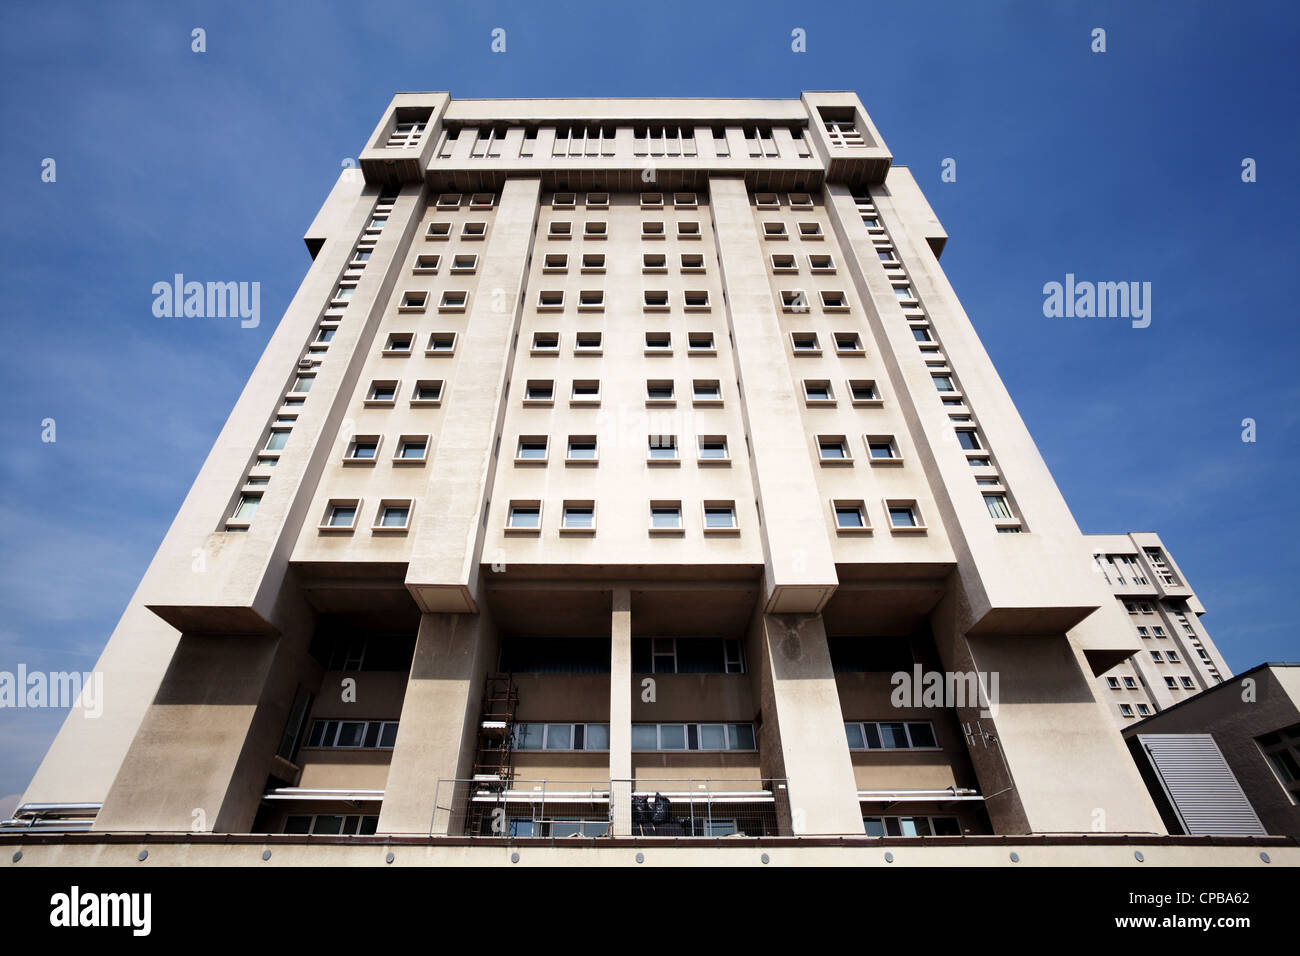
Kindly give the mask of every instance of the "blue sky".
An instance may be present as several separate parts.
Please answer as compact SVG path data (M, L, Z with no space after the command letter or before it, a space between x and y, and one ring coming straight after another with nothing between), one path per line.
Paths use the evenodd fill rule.
M450 90L454 96L796 96L804 89L856 89L899 163L910 165L951 237L941 261L1084 531L1158 530L1209 610L1204 621L1233 669L1300 656L1288 601L1297 575L1295 470L1300 394L1295 375L1300 84L1295 66L1300 10L1294 3L876 3L318 3L31 4L9 7L1 36L0 168L11 188L4 206L5 348L0 354L5 454L0 461L0 670L90 670L310 261L301 237L347 158L356 156L394 90ZM155 319L150 288L179 271L195 278L261 282L263 324L248 330L235 321ZM1042 286L1070 272L1083 279L1152 282L1152 326L1136 330L1124 321L1044 318ZM0 797L23 789L62 720L61 711L0 711ZM507 29L507 53L489 52L492 28ZM1257 160L1258 182L1241 182L1242 158ZM207 53L191 52L192 28L206 29ZM807 53L790 51L793 28L807 30ZM1107 30L1107 52L1090 52L1093 28ZM1257 420L1258 441L1241 442L1241 420ZM956 159L957 182L940 182L941 161ZM57 161L57 182L41 182L43 158ZM44 418L56 419L57 442L40 441Z

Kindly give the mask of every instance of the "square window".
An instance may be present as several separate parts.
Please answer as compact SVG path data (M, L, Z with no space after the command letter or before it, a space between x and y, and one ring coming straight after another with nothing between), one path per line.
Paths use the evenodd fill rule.
M585 205L590 208L608 208L610 199L609 194L604 192L589 192L586 196Z
M607 237L608 233L607 222L598 220L591 220L584 223L584 238L591 239L603 239Z
M445 240L449 238L451 233L451 223L447 222L432 222L428 224L426 231L426 239L431 240Z
M290 387L289 392L293 393L302 394L309 392L314 383L315 374L302 374L295 377L294 381Z
M411 507L409 501L395 502L381 502L376 517L375 530L404 530L408 529Z
M440 403L443 390L443 380L418 380L415 384L411 399L412 405L431 405Z
M854 405L881 405L880 395L874 380L849 380L848 384Z
M836 272L836 267L832 256L828 254L817 254L808 256L810 272L820 274L827 274Z
M397 380L373 380L369 388L365 400L365 405L384 406L394 405L399 384Z
M553 380L527 380L525 388L525 401L529 403L543 403L548 404L552 402L554 397L554 385Z
M770 260L773 273L798 273L798 268L796 258L793 254L770 254Z
M791 208L813 208L813 201L811 195L807 193L789 193L788 200Z
M666 235L663 221L644 221L642 224L642 230L641 234L643 239L662 239Z
M563 507L561 531L595 532L595 511L594 502L588 501L565 501Z
M755 193L754 198L755 205L760 208L779 208L780 204L778 194L765 192L763 193Z
M886 463L901 463L902 459L893 436L869 436L866 439L870 459L873 464Z
M664 203L663 193L641 193L640 198L640 206L643 208L662 208Z
M805 313L809 311L809 300L807 294L802 290L785 290L780 292L783 311L795 313Z
M820 294L823 311L848 311L849 307L845 294L841 291L822 291Z
M706 311L710 309L710 297L708 292L703 290L689 291L684 292L684 303L686 311Z
M379 436L371 435L354 436L349 443L345 458L347 462L371 464L377 459L380 442Z
M787 232L784 223L772 221L767 221L762 224L762 229L763 237L767 239L787 239Z
M725 463L730 462L726 436L700 436L698 440L698 457L701 463Z
M539 292L537 305L538 311L558 311L563 309L564 305L565 295L562 290L543 290Z
M673 194L673 203L676 208L696 208L698 205L697 195L694 193L681 192Z
M798 332L790 334L794 354L813 355L819 355L821 351L817 335L811 332Z
M426 305L428 294L426 291L408 291L403 294L399 307L399 312L424 312Z
M903 301L910 301L914 299L914 295L909 285L894 285L893 290L898 300Z
M462 312L466 309L468 298L468 292L455 290L443 291L439 306L440 311L449 312Z
M568 221L551 221L548 227L548 238L555 239L569 239L572 234L572 223Z
M531 350L531 354L558 354L559 346L559 334L555 332L535 332L533 338Z
M432 274L437 272L439 268L441 260L441 255L417 255L415 265L413 271L418 274Z
M647 354L658 353L671 353L671 334L667 332L645 332L645 350Z
M820 223L814 222L801 222L797 224L799 233L801 239L820 239L824 236Z
M688 334L688 352L698 354L711 354L715 352L714 339L713 333L709 332L692 332Z
M456 333L448 332L432 332L425 351L427 355L450 355L454 353L456 342Z
M277 451L281 450L286 446L290 433L290 429L272 429L270 433L266 444L265 449L269 451Z
M672 380L647 380L646 391L647 401L654 403L668 403L674 401L674 386Z
M597 462L597 440L595 436L585 435L587 436L570 436L568 440L566 462L588 464Z
M667 310L669 306L669 295L666 290L644 291L644 307L647 311L656 310Z
M323 527L331 529L350 530L354 529L359 504L359 500L332 501L328 504Z
M648 254L643 254L643 272L666 272L666 255L662 254Z
M539 435L531 435L529 436L520 436L517 446L516 456L516 462L546 462L548 454L548 437Z
M701 235L700 223L695 221L683 221L677 223L677 234L679 239L698 239Z
M835 341L836 352L840 354L864 354L864 350L859 335L854 332L839 332L834 335Z
M911 330L915 341L924 343L933 341L928 326L912 326Z
M414 463L423 463L427 457L429 436L410 436L404 435L400 437L394 460L395 462Z
M495 202L495 195L491 193L476 193L471 196L470 204L470 208L475 209L491 208Z
M605 273L605 254L585 253L582 258L582 264L581 268L584 273Z
M599 354L602 349L602 336L600 332L577 332L575 338L575 354Z
M705 501L704 506L704 527L706 532L733 531L738 527L734 502L726 501Z
M566 192L555 193L552 198L552 207L557 208L573 208L576 204L576 193Z
M720 404L722 399L719 380L693 380L693 399L696 404Z
M704 258L703 254L697 253L684 253L680 255L680 271L684 273L701 273L705 271Z
M886 507L890 522L891 530L897 532L924 531L924 526L919 511L915 501L895 500L886 500Z
M540 519L541 509L540 501L511 501L507 517L507 531L536 532L540 530L541 523Z
M860 500L835 500L833 504L836 530L846 532L862 532L869 529L864 503Z
M454 273L471 273L475 272L478 262L478 255L474 254L456 254L453 259L451 270Z
M834 404L834 397L829 380L816 380L804 379L804 389L806 402L811 405L827 405Z
M439 195L436 205L437 209L458 209L462 201L462 194L457 194L445 193Z
M584 290L579 293L579 311L604 311L604 296L603 290Z
M553 253L545 255L543 262L543 271L546 273L559 273L566 272L568 267L568 254L563 254Z
M659 502L651 502L650 513L650 528L652 532L682 531L682 519L680 502L657 501Z
M598 405L600 398L600 380L574 380L572 384L571 399L571 405Z
M851 463L851 455L844 436L824 436L817 437L817 442L819 459L824 463Z
M399 356L410 355L414 336L410 333L389 333L383 351L384 355Z
M654 462L678 462L678 451L676 435L651 435L648 439L648 460Z
M480 221L468 221L463 224L461 234L463 239L468 240L481 240L487 235L487 223Z
M957 429L956 434L959 446L963 449L968 450L982 450L982 446L975 430L971 429Z

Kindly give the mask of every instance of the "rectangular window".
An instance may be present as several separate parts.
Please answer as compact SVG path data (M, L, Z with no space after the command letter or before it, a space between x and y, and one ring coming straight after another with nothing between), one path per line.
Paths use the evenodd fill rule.
M676 435L651 435L648 439L648 458L652 461L678 461L678 449Z
M594 503L590 501L566 501L563 506L562 529L573 531L595 531L595 512Z
M570 436L567 448L566 460L570 462L595 462L597 458L597 441L595 436Z
M700 436L698 443L698 456L701 461L725 462L729 460L729 456L726 438L722 436Z
M534 531L540 529L540 504L535 502L512 502L509 508L507 525L508 529Z
M704 526L706 530L735 530L737 526L735 507L733 502L704 502Z
M681 507L680 502L652 502L650 509L651 520L650 524L651 530L682 530L682 524Z
M546 436L521 436L518 442L516 454L516 460L522 462L537 462L546 460L548 451L548 440Z
M847 443L843 436L819 436L817 440L819 457L824 462L832 461L837 462L849 461L851 457Z
M838 530L847 531L865 531L868 527L864 504L861 500L847 501L839 500L833 502L835 525Z
M632 751L700 751L723 750L757 750L756 738L752 724L697 724L666 723L662 724L632 724Z
M940 749L931 723L927 721L897 721L893 722L845 722L845 728L850 750L905 749Z

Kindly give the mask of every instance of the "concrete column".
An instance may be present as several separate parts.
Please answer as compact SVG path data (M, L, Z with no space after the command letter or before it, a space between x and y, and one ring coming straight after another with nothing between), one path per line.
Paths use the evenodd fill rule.
M296 595L286 590L276 608L286 627L281 635L183 634L158 689L121 764L93 827L98 830L208 832L248 832L254 821L288 716L314 625L314 615Z
M501 424L516 335L519 327L527 265L537 216L540 182L534 178L510 178L501 189L498 210L482 256L478 292L471 303L466 329L458 348L454 399L446 408L436 454L429 466L426 491L415 517L406 584L422 610L431 613L472 613L478 610L479 567L482 554L485 510L497 467Z
M465 787L454 787L452 781L470 777L478 736L478 724L484 681L492 665L496 644L494 629L486 613L475 615L434 613L422 616L377 831L385 833L446 833L450 822L464 813L462 805L468 793Z
M825 630L820 615L760 615L756 622L761 656L763 709L762 746L769 756L764 765L785 778L794 835L861 834L863 830L861 810Z
M733 341L738 380L746 398L742 407L756 493L761 509L766 574L764 608L771 613L818 613L838 584L823 502L814 473L814 453L804 425L787 358L786 342L773 298L759 233L745 184L742 178L713 176L710 180L710 201L721 272L728 299L727 318Z
M613 593L611 621L610 719L610 768L613 835L631 835L632 754L631 745L632 695L635 691L632 684L631 603L629 588L616 588Z

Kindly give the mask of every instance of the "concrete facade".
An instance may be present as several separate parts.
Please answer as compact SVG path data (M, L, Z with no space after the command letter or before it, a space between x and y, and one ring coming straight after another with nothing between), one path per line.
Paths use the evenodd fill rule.
M898 167L855 94L834 91L788 100L454 100L445 93L398 94L306 234L313 262L101 660L109 695L104 721L68 720L22 800L59 826L59 805L83 804L94 831L552 836L630 833L638 796L667 795L677 835L802 837L1166 832L1097 687L1097 675L1143 648L1092 562L1092 544L1079 530L938 261L947 237L907 168ZM894 675L934 674L969 693L905 696ZM508 674L509 694L498 702L484 691L494 674Z
M1159 536L1151 532L1120 534L1090 534L1086 536L1094 554L1094 569L1112 590L1118 607L1141 642L1141 650L1117 662L1098 676L1096 684L1121 729L1216 686L1233 675L1200 619L1205 609Z

